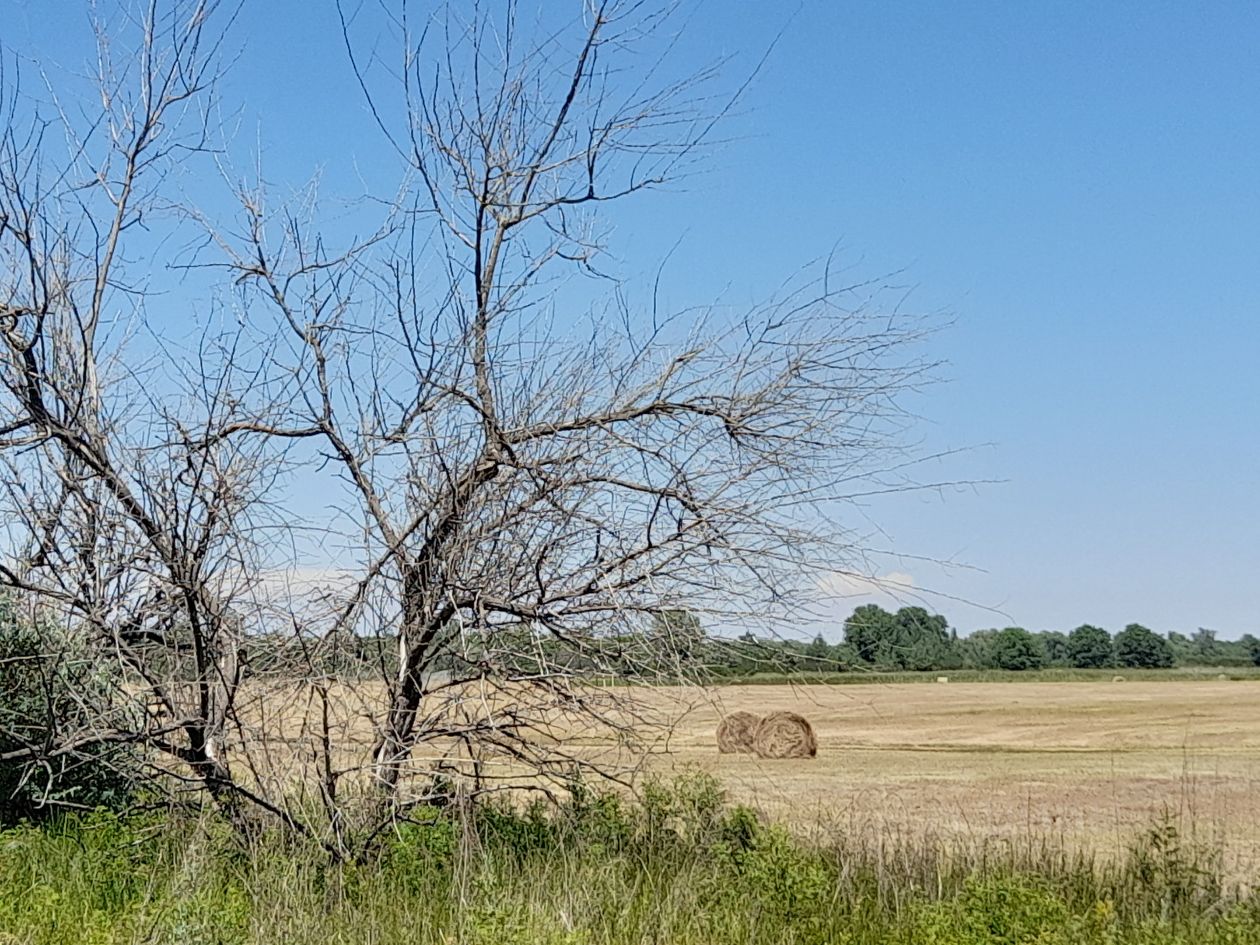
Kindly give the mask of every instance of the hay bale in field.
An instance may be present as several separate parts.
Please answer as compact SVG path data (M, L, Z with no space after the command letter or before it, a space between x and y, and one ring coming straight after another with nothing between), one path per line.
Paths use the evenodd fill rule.
M1215 678L1219 681L1228 681L1229 677L1225 674L1218 674Z
M946 676L938 676L936 679L937 684L941 684L948 683L950 679Z
M720 753L753 753L753 734L761 720L760 716L744 711L737 711L726 716L720 721L716 733L717 745Z
M761 720L753 734L753 749L760 758L797 758L814 757L817 752L817 740L810 724L803 716L792 712L781 711L772 713Z
M1124 676L1116 675L1111 678L1113 683L1121 682L1125 682Z

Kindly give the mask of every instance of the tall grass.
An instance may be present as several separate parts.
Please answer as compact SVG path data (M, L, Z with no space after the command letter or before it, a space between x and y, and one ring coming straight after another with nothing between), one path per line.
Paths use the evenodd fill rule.
M1224 887L1215 851L1187 841L1181 826L1169 816L1135 839L1128 856L1103 862L1047 844L965 846L838 835L821 844L800 841L745 809L728 807L711 779L696 777L647 788L638 803L579 792L564 809L487 807L463 818L433 809L400 826L368 863L332 864L318 850L275 833L243 843L214 819L185 820L176 815L121 818L103 813L0 833L0 943L47 943L484 943L488 945L848 943L1206 943L1260 942L1260 897Z

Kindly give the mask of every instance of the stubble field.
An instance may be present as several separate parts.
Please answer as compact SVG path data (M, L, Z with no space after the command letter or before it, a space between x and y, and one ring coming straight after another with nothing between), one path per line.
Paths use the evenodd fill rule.
M1169 815L1186 838L1223 851L1225 871L1233 878L1260 883L1260 681L1164 678L1156 681L877 683L863 685L750 685L598 689L590 695L609 706L634 703L633 717L647 720L636 752L582 719L553 714L546 728L571 755L669 777L700 769L716 776L734 802L745 803L805 834L854 835L917 842L925 837L948 842L1044 844L1105 855L1123 850L1142 832ZM279 736L259 768L281 785L313 773L318 707L301 684L255 691L257 728ZM714 734L721 715L739 710L763 713L783 709L799 712L812 722L820 744L817 758L775 760L717 753ZM336 687L333 742L338 764L350 770L370 760L373 731L361 707L381 702L378 687ZM492 718L502 712L501 696L470 687L450 696L452 711ZM483 773L507 789L532 783L531 770L508 758L486 760ZM453 745L441 739L418 748L413 758L416 778L449 759Z
M1120 849L1167 811L1202 841L1221 845L1233 876L1260 877L1260 685L1250 681L1168 681L1144 682L901 684L854 686L731 686L701 694L664 690L651 697L687 707L652 761L653 768L673 772L696 766L717 775L733 796L805 831L843 826L889 836L1060 843L1106 853ZM820 741L818 757L810 760L763 760L747 755L718 755L712 737L720 715L737 709L760 713L789 708L810 718Z

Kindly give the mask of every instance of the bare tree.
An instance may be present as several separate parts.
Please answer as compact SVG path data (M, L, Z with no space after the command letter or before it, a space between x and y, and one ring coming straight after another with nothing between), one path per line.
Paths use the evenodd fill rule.
M157 255L178 211L166 186L173 166L209 151L213 138L207 121L222 37L211 0L151 2L96 21L98 58L91 86L99 98L95 111L55 91L25 88L12 57L0 93L6 113L0 145L0 492L5 525L0 584L29 605L31 625L56 626L94 659L111 684L83 692L80 728L10 752L8 760L83 757L102 744L136 744L156 771L199 786L228 807L250 792L233 774L229 741L242 673L240 648L257 615L249 605L258 581L260 529L268 523L258 501L277 473L250 441L209 441L206 432L234 421L240 389L251 382L251 359L235 347L240 337L199 327L192 311L153 310Z
M630 687L593 685L695 678L702 634L693 613L728 628L791 613L815 589L818 570L857 565L866 549L834 512L861 495L907 487L898 398L931 370L914 355L922 324L878 308L879 285L843 285L828 259L747 311L711 307L670 312L606 274L600 225L606 205L657 189L689 170L733 99L713 95L714 69L669 79L670 11L632 0L585 2L572 20L526 22L516 4L457 6L421 18L407 1L388 9L397 58L367 56L349 14L342 18L350 69L399 168L398 185L353 209L369 236L342 239L309 190L276 205L262 184L240 186L237 224L170 202L167 176L184 157L206 153L218 47L209 0L152 2L122 24L138 39L132 51L101 29L100 117L76 123L64 107L23 116L20 90L10 82L0 158L0 485L7 522L0 583L90 647L113 682L85 696L84 729L14 752L35 762L111 743L140 745L155 772L205 791L228 809L261 808L343 857L363 850L408 805L449 795L565 783L582 770L623 778L642 755L598 751L574 733L602 732L604 745L630 745L661 722ZM153 219L175 208L211 233L214 256L198 250L183 271L209 275L240 318L225 329L174 311L155 319Z
M347 48L366 102L406 173L386 217L369 239L336 252L314 219L287 206L270 209L264 190L241 191L244 224L237 236L218 234L236 276L279 315L276 372L302 391L281 417L271 401L219 435L307 438L317 442L347 497L327 523L332 534L362 538L338 550L334 563L350 576L334 608L302 625L315 638L343 633L391 640L398 657L384 664L383 704L365 709L373 725L372 771L393 804L408 773L461 757L476 791L528 772L561 777L579 765L615 772L557 735L577 725L632 737L640 721L630 691L585 685L595 675L625 681L676 678L694 667L687 647L650 617L688 607L729 625L786 611L813 587L818 569L853 563L862 549L832 517L833 504L867 491L900 488L896 398L928 370L905 348L923 329L915 321L867 309L876 287L839 284L828 262L749 311L691 310L671 313L635 300L600 272L599 212L605 204L657 188L688 168L727 105L708 94L708 71L670 82L661 63L637 69L632 57L668 45L665 13L641 2L584 3L575 21L524 28L518 4L454 6L425 17L404 1L392 9L398 56L389 63L361 54L352 17L343 17ZM593 295L564 277L566 271L595 277Z

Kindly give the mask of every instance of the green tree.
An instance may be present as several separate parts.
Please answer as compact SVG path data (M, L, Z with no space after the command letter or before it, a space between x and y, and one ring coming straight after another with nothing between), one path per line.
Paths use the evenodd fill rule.
M1254 665L1260 666L1260 640L1251 634L1246 634L1238 640L1240 645L1244 650L1253 664Z
M1000 631L993 637L990 652L994 666L1001 669L1022 671L1042 668L1046 662L1046 653L1041 640L1023 628L1009 627Z
M944 616L931 613L923 607L904 607L893 614L876 605L865 605L856 609L844 625L845 641L862 662L885 668L907 670L930 670L949 665L951 652L948 620Z
M1100 627L1086 624L1073 629L1068 637L1068 654L1071 665L1080 668L1101 668L1113 665L1115 657L1112 639L1109 633Z
M895 616L877 605L869 604L858 607L845 622L843 630L846 643L853 649L859 660L868 664L883 664L889 656L895 632Z
M1216 638L1216 631L1205 628L1199 628L1191 638L1193 662L1199 665L1220 665L1224 659L1223 647Z
M1117 663L1121 666L1131 668L1167 668L1174 666L1174 656L1172 647L1168 640L1142 625L1133 623L1116 635L1114 643Z
M1166 637L1172 650L1175 665L1189 665L1195 663L1194 652L1194 645L1190 638L1184 634L1172 630Z
M1071 664L1067 635L1057 631L1043 631L1035 635L1043 646L1046 656L1046 664L1050 666L1065 666Z
M949 648L949 629L947 617L937 614L932 614L922 607L902 607L894 617L895 631L893 661L898 668L908 670L928 670L941 668L945 664Z
M834 668L835 664L833 649L819 632L806 648L805 652L808 662L808 667L813 670L825 670Z
M973 669L981 669L994 668L995 664L992 655L993 641L999 631L995 629L981 629L973 632L958 642L958 647L963 667Z

